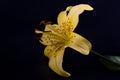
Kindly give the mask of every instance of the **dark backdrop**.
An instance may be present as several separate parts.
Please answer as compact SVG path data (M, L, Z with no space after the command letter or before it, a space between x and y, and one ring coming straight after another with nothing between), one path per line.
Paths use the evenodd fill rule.
M44 47L46 46L41 45L35 38L34 29L38 26L40 21L42 20L51 21L54 23L58 22L57 21L57 16L60 11L65 10L66 7L70 5L74 5L82 3L86 3L90 5L94 8L94 11L89 12L85 12L81 15L80 16L80 21L77 28L74 31L82 35L92 42L93 48L91 48L99 52L103 55L120 55L120 46L119 48L120 42L120 21L119 23L120 15L120 1L118 0L53 0L8 0L1 0L0 2L1 6L0 9L1 9L0 13L1 19L1 29L0 29L2 33L1 40L3 40L1 44L3 57L2 61L4 65L3 68L3 74L5 75L4 79L21 80L107 80L120 80L119 76L120 74L119 72L114 72L109 70L100 63L98 57L97 57L91 53L90 54L89 56L84 56L73 50L69 48L66 49L64 57L63 68L72 74L72 76L68 78L63 78L57 75L50 70L47 64L48 63L48 59L43 55Z

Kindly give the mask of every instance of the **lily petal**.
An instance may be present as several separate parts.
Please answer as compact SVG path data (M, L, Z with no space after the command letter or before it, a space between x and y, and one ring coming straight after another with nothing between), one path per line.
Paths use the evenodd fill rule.
M92 45L91 44L89 41L80 35L76 33L74 33L73 32L74 36L69 45L68 46L73 49L83 54L84 55L88 55L90 50L91 50Z
M44 51L44 55L49 58L50 58L50 57L52 53L50 52L54 51L55 47L55 46L50 45L46 47Z
M61 24L65 22L67 17L66 12L67 11L63 11L59 13L57 20L59 25L63 25Z
M84 11L85 10L90 11L94 9L89 5L87 4L80 4L78 5L77 5L71 8L68 14L68 22L71 22L71 27L72 31L75 29L79 21L79 18L78 20L80 13L81 15Z
M59 47L52 45L54 46L47 46L44 52L44 53L49 59L49 67L56 73L62 76L67 77L71 75L67 72L63 70L62 65L64 52L65 48L63 47Z

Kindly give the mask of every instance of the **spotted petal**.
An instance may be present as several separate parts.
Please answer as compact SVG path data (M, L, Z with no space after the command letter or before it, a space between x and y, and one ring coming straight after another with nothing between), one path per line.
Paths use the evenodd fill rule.
M59 44L62 42L62 37L61 39L62 35L60 38L60 33L59 35L56 31L56 27L57 29L58 25L46 25L45 29L42 33L41 31L42 35L42 38L41 36L40 42L45 45L52 45L60 43ZM39 32L40 32L40 31L39 30Z
M54 46L47 46L44 52L45 54L49 59L49 66L53 71L62 76L67 77L71 75L67 72L63 70L62 66L64 51L65 49L63 45L63 47L57 46L59 47L52 45Z
M94 9L89 5L87 4L78 4L80 5L73 6L70 10L68 14L68 22L71 22L71 26L70 26L72 30L73 31L77 25L79 21L79 18L78 20L80 13L81 15L84 11L85 10L90 11Z
M91 46L92 47L90 42L86 39L80 35L76 33L72 33L74 34L73 40L72 38L70 45L69 43L69 47L85 55L88 55L90 50L91 50Z

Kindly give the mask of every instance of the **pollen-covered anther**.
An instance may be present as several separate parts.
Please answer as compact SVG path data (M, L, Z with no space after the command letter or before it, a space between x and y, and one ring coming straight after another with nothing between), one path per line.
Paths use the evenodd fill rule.
M47 22L44 20L43 20L38 24L40 25L44 24L42 25L49 25L53 23L51 21L47 21Z
M46 25L51 25L52 23L53 22L50 21L46 22Z
M43 20L38 24L41 25L43 24L44 25L46 25L46 24L45 20Z

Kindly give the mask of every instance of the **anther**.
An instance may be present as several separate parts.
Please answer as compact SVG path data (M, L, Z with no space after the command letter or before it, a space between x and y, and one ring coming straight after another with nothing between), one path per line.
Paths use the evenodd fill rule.
M46 25L46 24L45 20L43 20L38 24L41 25L43 24L44 25Z
M47 22L44 20L43 20L38 24L40 25L44 24L42 25L48 25L53 23L51 21L47 21Z
M46 25L51 24L53 23L50 21L49 20L46 24Z

